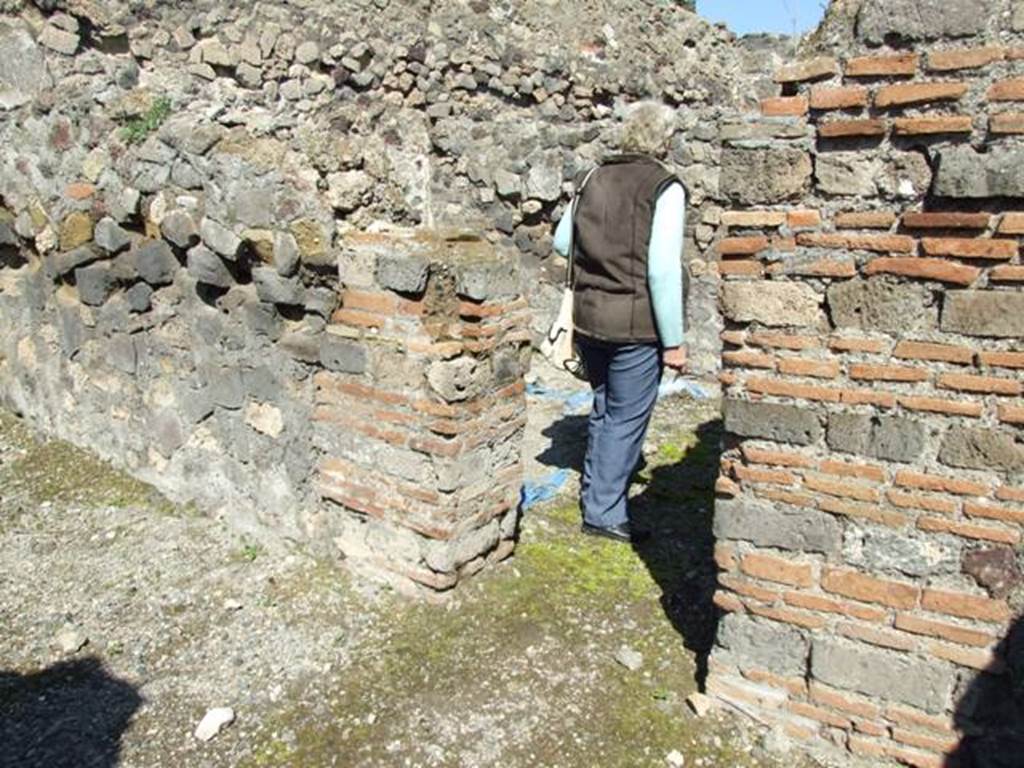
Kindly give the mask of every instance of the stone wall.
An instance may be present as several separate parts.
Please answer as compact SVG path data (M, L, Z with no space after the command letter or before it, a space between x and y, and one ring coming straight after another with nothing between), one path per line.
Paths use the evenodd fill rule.
M686 258L693 268L688 320L692 328L715 328L717 278L704 259L721 208L717 124L722 116L754 104L772 88L770 77L788 43L767 37L735 43L728 31L712 27L678 3L400 2L282 0L272 3L131 4L114 0L7 0L0 32L0 156L4 202L17 216L37 198L53 230L72 210L91 210L96 220L126 193L121 205L137 203L131 214L156 219L179 206L177 197L198 197L210 217L245 241L266 243L266 230L298 228L305 261L332 262L343 235L385 222L402 225L472 229L521 252L537 338L556 309L562 263L550 250L552 224L562 212L575 174L609 151L622 115L639 99L655 99L677 111L678 128L669 160L691 191ZM698 372L714 375L719 365L720 345L716 329L691 337L692 357ZM53 246L52 232L34 223L30 234L44 254ZM67 198L67 185L90 184L97 194Z
M779 91L743 122L743 139L723 138L723 190L736 204L722 215L717 241L722 287L725 443L715 520L720 583L715 602L724 613L710 662L709 692L805 740L827 740L873 760L891 758L913 766L942 766L987 743L973 758L994 754L987 732L1020 727L1013 691L1021 686L1019 631L1010 627L1023 608L1021 541L1024 530L1024 372L1024 276L1020 248L1024 225L1024 114L1024 5L1019 2L838 2L817 37L819 50L776 71Z
M244 531L342 549L350 563L413 591L448 588L462 575L511 550L521 414L522 349L547 326L563 268L550 249L551 232L577 171L608 151L624 112L638 99L657 99L678 112L672 159L690 188L691 323L695 360L706 373L718 367L717 275L699 257L714 236L718 190L717 114L734 104L756 104L780 43L731 47L729 33L711 27L680 5L413 2L129 3L112 0L6 1L0 4L0 390L4 403L47 431L93 449L176 497L216 511ZM403 227L455 233L455 239L409 235ZM581 12L595 19L586 30L574 22ZM484 239L462 243L466 230Z

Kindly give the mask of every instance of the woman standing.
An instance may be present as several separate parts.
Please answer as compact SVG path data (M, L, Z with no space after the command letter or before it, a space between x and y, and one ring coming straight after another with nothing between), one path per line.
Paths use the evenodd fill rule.
M685 369L682 252L686 193L680 180L657 160L666 152L674 121L671 111L660 104L637 105L623 128L619 146L622 154L609 157L586 175L556 230L554 248L566 257L572 244L574 333L595 398L588 422L588 440L581 484L582 532L622 541L637 541L642 532L631 530L627 506L628 482L638 464L664 365L679 370Z

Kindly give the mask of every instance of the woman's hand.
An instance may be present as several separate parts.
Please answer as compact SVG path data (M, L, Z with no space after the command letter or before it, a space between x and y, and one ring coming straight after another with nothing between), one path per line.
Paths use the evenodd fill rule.
M683 372L687 365L687 353L685 348L681 346L665 349L663 353L663 361L664 365L677 371Z

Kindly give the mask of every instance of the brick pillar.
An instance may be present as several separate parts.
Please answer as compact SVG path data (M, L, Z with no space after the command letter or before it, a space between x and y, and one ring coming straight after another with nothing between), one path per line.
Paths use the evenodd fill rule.
M412 595L435 597L454 588L463 578L513 553L522 473L520 449L525 421L524 374L528 366L529 336L525 301L521 297L516 257L486 243L419 232L353 235L347 241L341 265L342 297L320 352L325 371L316 375L316 428L318 448L323 452L317 476L319 492L329 505L336 542L351 570Z
M786 95L764 101L761 114L724 129L724 192L740 205L724 213L717 243L722 287L725 446L715 514L721 622L709 665L708 692L803 739L836 743L861 756L937 768L970 747L970 737L1023 725L997 720L1001 704L1014 698L1007 652L1024 597L1020 566L1024 516L1024 447L1019 426L1024 422L1024 274L1020 245L1024 177L1005 173L1024 153L1001 101L1020 84L994 63L1020 50L986 47L982 32L972 48L918 52L849 51L849 59L820 58L788 66L776 75Z

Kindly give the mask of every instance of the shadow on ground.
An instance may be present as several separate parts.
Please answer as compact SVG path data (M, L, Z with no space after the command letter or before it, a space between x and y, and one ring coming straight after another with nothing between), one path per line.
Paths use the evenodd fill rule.
M997 649L998 663L975 676L958 702L954 718L956 727L965 734L956 750L945 763L950 768L1024 768L1024 615L1016 620Z
M89 657L58 663L40 672L24 674L0 670L0 768L113 768L119 764L122 736L143 701L135 687L108 674L99 658Z
M721 453L722 423L719 418L700 423L695 429L668 440L653 438L656 449L633 479L643 487L630 501L631 520L638 529L652 531L651 538L633 547L661 591L660 601L663 610L687 648L695 654L697 683L702 689L707 673L707 659L716 634L718 615L712 600L717 584L717 570L714 560L714 537L712 532L714 489ZM587 416L571 415L552 424L542 432L552 443L538 458L541 463L556 468L567 468L577 472L581 470L586 447Z

